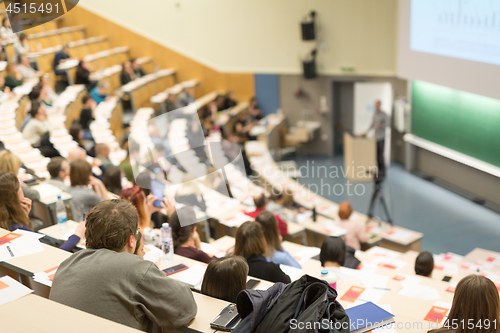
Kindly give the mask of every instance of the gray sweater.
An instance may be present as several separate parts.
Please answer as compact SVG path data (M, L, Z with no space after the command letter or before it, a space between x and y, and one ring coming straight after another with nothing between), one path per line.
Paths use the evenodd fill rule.
M187 324L193 319L197 311L196 303L189 287L166 276L154 263L144 260L140 257L129 253L120 253L106 249L85 249L74 254L62 263L56 273L50 294L50 299L63 304L125 325L148 332L153 332L153 324L169 329L174 329Z

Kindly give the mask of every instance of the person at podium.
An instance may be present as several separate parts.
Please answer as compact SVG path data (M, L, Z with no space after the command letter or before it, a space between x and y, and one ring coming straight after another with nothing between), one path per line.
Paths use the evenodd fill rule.
M371 125L368 129L362 136L366 137L368 131L375 129L375 135L377 155L377 163L379 175L385 175L384 149L385 145L386 128L388 125L388 118L385 112L381 111L381 101L377 100L375 103L375 111Z

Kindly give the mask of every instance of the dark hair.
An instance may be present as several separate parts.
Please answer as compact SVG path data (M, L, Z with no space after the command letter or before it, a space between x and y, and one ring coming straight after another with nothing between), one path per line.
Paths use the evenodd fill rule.
M73 122L68 132L72 137L74 141L81 145L81 143L80 134L83 128L82 128L81 124L77 122Z
M173 236L174 247L178 247L182 245L188 241L194 228L196 228L196 216L194 211L192 207L188 206L184 206L173 213L169 220L169 224L172 229L172 238ZM182 220L182 224L186 226L182 226L180 220Z
M106 169L103 180L103 182L107 190L115 194L120 195L122 191L121 180L121 173L122 173L121 169L117 166L113 166L111 167Z
M434 261L432 253L428 251L422 251L417 257L415 263L415 273L418 275L429 277L431 275L434 268Z
M47 169L52 178L56 178L58 177L60 172L62 169L62 165L65 160L63 157L53 157L47 165Z
M43 87L38 85L34 87L32 91L28 94L28 98L32 101L32 107L33 109L33 104L36 103L41 104L37 101L41 94L42 88Z
M120 250L126 245L128 238L136 233L138 224L138 217L136 209L131 203L126 200L114 199L101 202L91 210L86 220L86 230L85 234L86 240L86 248L99 249L103 248L116 251Z
M142 237L142 233L139 231L137 231L136 235L136 239L137 241L136 246L134 252L134 254L138 255L138 252L139 250Z
M323 268L327 261L337 263L341 266L345 266L346 254L346 247L345 243L343 239L339 237L326 237L322 245L319 259Z
M89 94L87 94L83 96L82 99L82 104L85 105L88 101L92 99L91 95Z
M267 254L272 257L275 251L283 251L281 246L281 242L279 236L278 224L276 218L273 213L267 211L263 211L255 217L255 221L261 225L263 229L266 240L268 252Z
M32 101L31 108L29 112L33 118L37 115L41 106L41 103L37 101Z
M32 229L32 223L24 211L18 196L18 192L20 185L19 181L15 173L11 172L3 171L0 174L0 197L3 197L0 201L0 227L9 230L12 224L20 224Z
M266 197L263 193L258 196L259 197L254 198L254 202L257 208L263 208L266 204Z
M83 160L77 160L70 163L70 176L71 186L78 186L80 185L85 186L89 184L91 173L92 175L92 170L91 166L87 161Z
M238 228L235 239L235 245L234 254L242 256L246 258L250 257L254 255L263 255L266 253L267 245L263 230L259 223L249 221L244 223Z
M21 33L18 38L19 38L20 43L21 42L29 37L24 33Z
M249 268L244 258L237 256L229 256L216 259L209 263L203 278L201 289L202 294L230 302L235 303L238 293L246 288L246 282Z

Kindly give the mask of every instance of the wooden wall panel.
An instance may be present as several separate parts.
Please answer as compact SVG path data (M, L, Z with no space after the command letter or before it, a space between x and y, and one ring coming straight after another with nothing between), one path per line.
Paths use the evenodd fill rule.
M177 71L177 78L180 82L185 80L196 79L200 80L202 85L201 88L202 93L208 93L215 90L219 90L224 91L231 90L235 91L237 99L241 101L246 101L255 94L254 87L254 75L251 73L222 73L208 67L151 40L143 36L133 32L124 27L114 23L80 7L76 7L64 16L60 26L67 26L82 25L86 27L86 37L109 36L111 47L126 46L130 47L130 57L135 58L149 56L158 64L159 68L175 68Z

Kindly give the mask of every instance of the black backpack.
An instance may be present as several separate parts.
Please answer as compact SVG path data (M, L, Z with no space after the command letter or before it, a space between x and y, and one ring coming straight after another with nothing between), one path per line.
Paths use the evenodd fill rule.
M298 280L288 285L252 333L267 333L271 332L276 333L300 332L323 333L349 333L349 319L340 303L336 301L337 293L328 283L308 275L304 275ZM246 316L233 331L233 333L250 333L250 320L251 316ZM262 311L262 309L254 309L254 311Z

